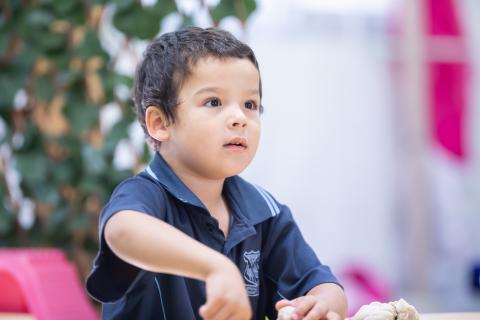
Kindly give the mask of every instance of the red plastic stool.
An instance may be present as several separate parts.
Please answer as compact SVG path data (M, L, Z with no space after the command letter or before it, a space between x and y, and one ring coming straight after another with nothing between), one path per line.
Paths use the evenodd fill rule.
M83 287L79 280L75 267L66 259L64 253L57 249L0 249L0 312L11 312L30 313L38 320L91 320L100 318L88 300Z

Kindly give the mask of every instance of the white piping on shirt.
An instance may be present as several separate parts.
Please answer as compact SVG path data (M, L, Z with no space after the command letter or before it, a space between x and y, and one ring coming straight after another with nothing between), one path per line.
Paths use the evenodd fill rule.
M260 187L256 185L253 186L256 188L256 189L261 195L267 203L270 209L272 216L277 216L275 215L279 214L280 210L275 202L269 194Z
M280 212L280 210L278 206L271 196L265 191L260 187L256 185L253 185L267 203L268 206L271 212L271 215L274 216L278 215ZM156 180L159 181L158 177L156 175L150 167L151 166L146 166L145 170L148 174Z
M146 172L156 180L159 181L158 177L156 175L152 170L150 167L151 166L147 166L145 169Z
M163 318L165 320L167 320L165 313L165 311L162 295L160 287L157 279L156 276L154 277L157 288L159 293L161 305L162 306Z
M277 290L277 294L283 299L288 300L290 299L288 299Z

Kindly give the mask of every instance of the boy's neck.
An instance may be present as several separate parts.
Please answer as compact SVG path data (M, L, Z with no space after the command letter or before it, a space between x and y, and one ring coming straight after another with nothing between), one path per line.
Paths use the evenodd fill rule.
M224 179L220 180L211 180L192 175L176 172L179 177L184 183L201 201L207 208L212 214L219 205L223 201L222 194Z
M162 156L171 168L179 178L201 201L211 213L215 212L217 208L221 205L223 201L222 192L225 179L210 179L203 177L179 165L175 160L170 158L167 154L161 153Z

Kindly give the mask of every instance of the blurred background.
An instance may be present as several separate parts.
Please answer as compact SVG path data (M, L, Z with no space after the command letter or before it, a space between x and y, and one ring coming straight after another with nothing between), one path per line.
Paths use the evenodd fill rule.
M306 238L324 263L330 265L345 285L352 313L361 305L374 300L386 301L404 298L423 312L480 311L480 42L480 1L472 0L158 0L72 1L48 0L14 1L0 2L0 230L0 311L33 312L27 298L10 308L11 293L17 282L19 300L24 289L18 276L9 277L8 261L24 253L6 248L57 248L66 255L81 286L88 273L97 248L98 216L114 187L123 179L143 169L152 154L135 119L130 98L133 72L148 41L157 35L186 25L221 26L251 46L259 59L263 88L262 140L256 158L242 176L268 189L281 202L290 207ZM35 270L38 257L24 263Z

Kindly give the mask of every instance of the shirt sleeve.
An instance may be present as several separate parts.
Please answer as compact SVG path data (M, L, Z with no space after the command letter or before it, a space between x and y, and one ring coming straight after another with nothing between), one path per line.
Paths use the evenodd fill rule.
M263 251L266 255L263 260L265 273L267 278L272 281L277 291L273 298L273 302L283 299L294 299L298 297L303 296L316 286L323 283L334 283L340 285L337 279L332 273L328 266L321 264L311 247L307 244L300 231L288 207L282 205L279 214L271 218L271 222L268 226L266 246Z
M142 270L122 260L113 253L106 242L104 236L104 229L107 222L112 216L121 211L126 210L131 210L139 212L139 214L147 214L165 220L166 207L165 194L162 188L155 183L141 176L136 176L122 182L115 190L106 206L103 209L100 216L99 229L99 251L95 259L92 271L87 279L86 288L89 294L95 299L103 303L115 302L123 296L140 276L142 272Z

